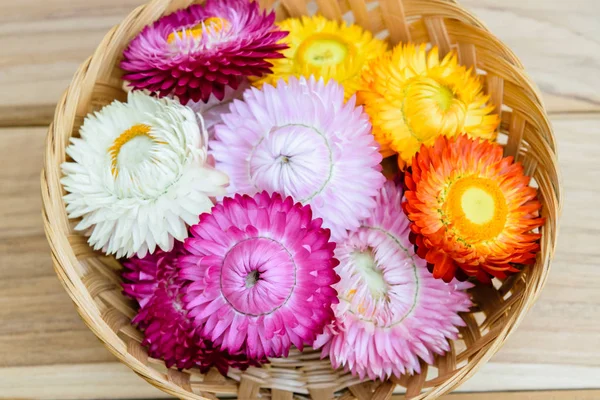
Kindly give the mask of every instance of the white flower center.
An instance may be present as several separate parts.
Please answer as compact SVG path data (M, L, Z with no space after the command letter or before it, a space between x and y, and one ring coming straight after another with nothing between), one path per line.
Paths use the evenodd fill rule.
M112 145L109 149L109 153L111 156L111 169L114 176L117 176L120 168L130 168L135 166L148 158L153 145L155 141L154 137L150 135L151 126L143 124L136 124L119 135L114 141Z
M164 193L166 189L177 181L180 172L180 167L187 157L187 153L179 151L168 143L164 137L166 132L159 127L154 130L147 124L136 124L121 133L113 142L108 151L110 158L110 166L114 182L115 193L121 198L128 198L132 197L152 199Z
M117 165L129 168L133 167L148 158L153 145L153 140L146 136L139 136L132 139L123 145L117 159Z
M327 185L331 179L333 168L333 156L329 143L322 133L312 127L296 124L291 124L275 128L263 137L254 148L250 156L248 167L248 174L256 189L273 191L292 196L296 201L307 202L320 193Z
M368 249L364 251L356 251L352 253L353 262L363 279L369 289L371 294L374 299L384 298L388 291L388 286L383 277L383 273L376 262L372 249Z

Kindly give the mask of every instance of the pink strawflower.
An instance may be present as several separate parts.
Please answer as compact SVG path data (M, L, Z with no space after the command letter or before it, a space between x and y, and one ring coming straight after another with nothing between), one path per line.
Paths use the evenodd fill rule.
M228 85L225 89L223 100L219 100L213 93L207 102L199 101L189 101L186 105L194 111L202 116L204 127L207 131L209 140L214 139L215 125L222 123L222 115L229 112L229 106L234 99L241 99L244 91L250 87L248 80L243 80L236 89L234 89Z
M190 100L207 102L213 93L218 100L223 99L226 85L237 88L242 78L270 73L271 64L266 60L283 57L279 51L288 47L278 42L288 34L274 26L275 14L261 11L257 2L246 0L208 0L202 5L194 5L161 18L153 24L144 28L140 34L134 38L125 51L121 67L126 73L123 77L136 89L146 89L161 96L176 95L184 105Z
M434 278L427 270L425 261L416 256L409 240L409 222L401 209L402 191L392 182L386 182L377 199L377 205L370 217L362 221L362 227L347 238L335 251L341 263L336 269L342 280L334 286L338 292L340 303L334 307L336 320L315 343L315 348L323 346L322 356L329 356L334 368L343 367L361 378L381 379L420 372L419 357L430 364L434 362L434 354L443 354L450 349L447 339L456 339L458 335L457 326L465 325L458 312L468 312L471 304L468 294L463 291L473 285L466 283L455 282L448 284Z
M228 174L230 178L229 193L242 193L253 194L262 190L281 193L305 204L310 204L315 216L324 219L324 225L332 230L332 239L337 241L345 238L346 230L358 229L360 220L366 218L375 204L374 197L385 181L381 172L379 147L371 133L371 126L367 116L360 107L356 108L354 96L344 104L344 89L337 82L291 77L288 83L281 81L275 87L265 84L261 90L253 88L244 92L244 101L234 101L230 107L231 113L222 115L224 123L215 127L215 139L210 145L218 169Z
M320 219L312 219L311 206L294 203L290 196L283 200L280 195L263 192L252 197L237 195L233 198L226 197L208 213L201 215L199 223L191 228L191 236L185 241L185 249L191 254L180 258L181 276L190 281L189 289L184 301L191 317L203 336L209 338L222 350L235 353L243 351L252 359L287 356L292 344L301 349L306 345L311 345L316 337L333 318L332 304L337 303L337 292L330 287L339 280L333 269L339 263L333 257L335 243L329 241L330 231L322 228Z
M139 311L132 322L143 330L144 338L142 345L148 347L148 353L151 357L164 360L167 367L175 366L181 369L198 367L203 374L215 366L223 375L227 374L229 367L244 369L251 365L259 366L268 360L249 359L245 354L239 352L234 354L218 350L207 340L201 338L188 317L181 300L187 288L185 282L178 276L177 259L182 253L183 246L177 241L174 250L170 252L158 251L141 259L135 257L125 262L123 290L126 295L137 300L140 305Z

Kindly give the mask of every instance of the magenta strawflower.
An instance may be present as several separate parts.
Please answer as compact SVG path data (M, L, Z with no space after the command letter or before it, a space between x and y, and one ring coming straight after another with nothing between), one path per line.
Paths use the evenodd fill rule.
M191 282L184 302L191 318L203 336L209 338L222 350L236 353L243 350L251 359L286 356L292 344L301 349L312 344L316 337L333 318L332 304L337 303L337 293L331 286L339 280L333 269L338 263L333 256L335 243L329 241L330 231L322 228L320 219L312 219L311 206L294 203L290 196L283 200L279 194L270 195L263 192L252 197L237 195L214 206L210 214L202 214L199 223L191 228L191 236L185 241L185 249L191 254L180 258L181 276Z
M463 291L472 284L455 282L448 284L434 278L427 270L425 261L416 256L409 240L409 222L401 209L402 191L392 182L386 182L377 199L377 205L370 217L362 221L362 226L339 245L335 252L341 263L336 269L341 278L340 282L334 286L338 292L340 303L334 307L336 320L315 343L316 348L323 346L322 355L329 356L334 368L343 367L361 378L381 379L420 372L419 357L431 365L434 361L434 354L442 354L450 349L447 339L456 339L458 335L457 326L465 326L458 312L468 312L471 304L468 294Z
M144 28L140 34L134 38L125 51L121 67L126 72L123 77L135 89L146 89L161 96L176 95L184 105L190 100L207 102L213 93L219 101L223 98L226 85L236 88L244 77L259 76L270 72L271 64L265 60L283 57L279 51L288 47L278 42L288 34L274 25L275 14L261 11L257 2L245 0L208 0L202 5L194 5L161 18L153 24Z
M210 341L200 337L187 315L187 311L183 307L181 299L187 289L184 281L178 276L177 259L182 253L183 247L178 241L173 251L167 252L160 250L141 259L135 257L125 262L123 290L126 295L137 300L140 305L139 311L132 322L143 330L144 338L142 345L148 347L148 353L151 357L164 360L167 367L175 366L181 369L198 367L203 374L215 366L223 375L227 374L229 367L244 369L251 365L259 366L268 360L249 359L244 353L230 353L217 350Z
M344 238L347 230L353 230L359 227L359 221L367 217L375 204L374 197L385 181L381 172L379 148L373 137L367 115L355 103L354 97L344 104L344 89L337 82L290 77L288 82L280 81L276 88L266 83L261 90L253 88L244 92L244 101L234 101L230 107L230 113L222 115L223 123L215 127L215 139L210 145L218 169L228 174L230 178L229 193L242 193L253 194L263 190L281 193L305 204L310 204L315 216L324 219L324 226L332 230L332 239L337 241Z

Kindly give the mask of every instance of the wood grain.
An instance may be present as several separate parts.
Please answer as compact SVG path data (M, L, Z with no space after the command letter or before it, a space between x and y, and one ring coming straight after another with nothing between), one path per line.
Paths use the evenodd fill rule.
M50 399L74 400L102 399L172 398L147 383L123 364L115 362L100 363L70 365L60 364L49 366L16 367L0 368L0 399L26 398L43 400ZM479 389L471 389L475 391L451 394L443 397L444 400L596 400L600 398L600 390L582 390L540 391L484 393ZM521 390L513 381L508 381L506 376L492 375L497 373L493 362L483 367L481 372L471 380L475 382L482 381L481 374L486 378L505 383L504 387L494 390ZM547 374L538 366L530 378L539 380L539 384L546 384L553 378ZM582 371L576 370L571 373L565 365L560 372L564 372L567 379ZM514 373L527 373L517 365ZM469 389L463 387L458 391ZM397 396L393 400L401 400Z
M172 398L144 381L126 366L117 362L78 365L63 365L4 368L0 369L0 399L26 398L43 400L47 399L76 400L99 399L115 399Z
M46 125L50 120L58 97L67 86L78 65L88 57L107 31L144 0L109 0L99 1L77 0L24 0L16 2L3 1L0 23L0 65L2 69L0 76L0 126ZM576 0L568 2L561 0L503 0L463 0L464 4L487 23L492 31L509 45L523 60L525 65L544 93L548 108L552 112L600 111L600 43L597 38L599 33L600 3L596 0Z
M598 21L600 14L600 3L596 0L501 0L458 0L485 22L489 29L508 45L522 60L528 72L540 87L545 96L546 105L551 112L580 111L600 111L600 42L598 38L600 34L600 25Z
M141 393L148 393L149 385L126 368L117 363L81 321L53 272L40 218L39 177L45 128L13 128L0 130L3 144L0 148L0 237L0 339L0 398L6 394L38 398L90 398L90 384L105 398L131 397L131 387L138 387ZM581 115L553 119L559 145L564 187L566 191L559 245L548 284L540 299L519 329L492 361L461 388L466 391L600 388L600 290L600 248L596 245L600 233L600 215L591 211L600 196L600 165L596 161L600 148L600 115L595 117ZM82 385L73 388L74 376L68 371L76 371ZM98 381L90 371L101 371ZM104 384L113 378L117 384Z
M113 357L100 343L79 318L70 300L55 275L50 258L50 251L42 229L39 178L42 161L42 152L45 129L31 128L27 129L0 129L2 167L0 173L0 319L0 367L15 366L49 365L63 362L76 363L114 361ZM0 395L4 393L0 388Z
M536 392L490 393L483 393L453 394L443 397L443 399L452 400L596 400L600 398L600 391L590 390L586 391L540 391Z
M104 0L100 1L78 0L52 0L41 2L37 0L24 0L16 2L2 1L2 12L0 16L0 66L2 70L0 74L0 83L2 90L0 96L0 125L4 126L48 124L52 117L54 108L59 96L66 88L77 67L90 55L110 28L118 23L133 9L144 2L140 0Z

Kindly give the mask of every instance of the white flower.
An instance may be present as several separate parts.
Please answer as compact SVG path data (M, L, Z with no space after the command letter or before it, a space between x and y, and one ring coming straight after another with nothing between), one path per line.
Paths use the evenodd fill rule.
M94 248L119 257L136 255L142 257L158 247L166 251L171 250L175 241L187 238L187 226L198 223L200 213L209 211L213 204L211 198L224 195L229 177L208 164L207 149L207 133L199 127L197 117L192 110L170 99L157 99L139 92L131 92L126 103L115 101L98 112L87 116L80 130L80 138L72 138L66 153L74 160L62 164L64 176L61 182L68 193L64 198L69 218L82 218L75 228L89 235L88 243Z

